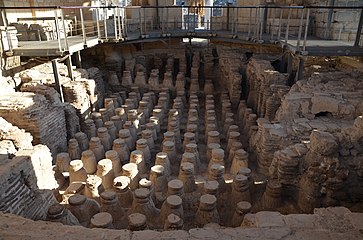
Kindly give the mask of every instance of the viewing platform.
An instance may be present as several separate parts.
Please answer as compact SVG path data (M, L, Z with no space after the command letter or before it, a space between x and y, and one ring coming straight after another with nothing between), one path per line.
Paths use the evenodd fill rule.
M174 38L200 38L230 42L253 44L278 44L287 51L303 56L363 56L363 49L361 41L363 18L362 11L363 7L333 7L273 6L246 6L242 7L228 6L209 7L185 6L162 6L158 7L144 6L136 6L120 7L116 6L104 7L77 7L48 7L38 8L22 7L14 8L4 7L0 8L5 26L1 28L3 49L7 56L46 57L59 57L70 55L105 42L127 43L160 40ZM338 30L332 13L340 11L359 16L359 21L355 24L349 21L340 20ZM14 23L13 16L19 11L29 11L43 11L45 17L33 17L17 18ZM327 19L322 19L324 24L318 24L312 15L323 12Z

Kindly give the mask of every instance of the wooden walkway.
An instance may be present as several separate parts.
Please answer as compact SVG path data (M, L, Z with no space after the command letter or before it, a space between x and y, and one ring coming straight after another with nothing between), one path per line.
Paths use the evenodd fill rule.
M19 41L18 48L13 48L13 55L18 56L32 56L32 57L36 56L40 57L41 56L62 56L80 51L88 47L92 47L100 43L98 37L86 37L86 45L84 45L83 38L80 36L72 36L67 38L68 44L68 51L66 48L65 40L61 38L60 47L58 40L42 41Z

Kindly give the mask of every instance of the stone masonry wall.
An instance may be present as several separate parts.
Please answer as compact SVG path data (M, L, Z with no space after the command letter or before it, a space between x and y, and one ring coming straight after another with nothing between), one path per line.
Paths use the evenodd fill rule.
M16 214L24 217L37 220L40 219L45 219L47 208L56 202L53 192L49 190L57 187L54 177L51 170L52 166L51 162L52 158L48 148L43 145L38 145L30 150L24 150L17 152L17 156L10 160L2 160L0 164L0 212Z
M24 92L17 92L9 95L4 95L0 96L0 115L9 122L31 133L34 139L32 144L37 144L46 143L54 157L57 152L66 151L67 147L66 134L66 130L64 110L62 106L53 105L42 95Z

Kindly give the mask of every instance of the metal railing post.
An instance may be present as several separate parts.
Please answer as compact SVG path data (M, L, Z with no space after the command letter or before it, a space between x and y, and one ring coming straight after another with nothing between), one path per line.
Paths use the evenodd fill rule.
M327 25L326 26L324 36L325 39L330 39L331 37L331 31L330 33L332 22L333 24L333 18L334 10L333 8L329 8L328 13ZM328 6L330 7L334 7L335 3L335 0L329 0Z
M213 12L214 8L212 7L210 7L210 17L209 28L210 32L212 29L213 20L212 22L213 16Z
M290 20L291 16L292 8L289 8L288 18L287 20L287 24L285 38L285 42L287 43L289 37L288 34L289 34Z
M144 34L147 34L147 26L146 21L147 23L146 18L146 9L145 7L143 12L144 16Z
M305 10L303 7L302 11L299 25L298 39L297 42L297 49L301 48L300 47L301 36L302 32L302 28L304 17Z
M6 14L4 9L1 9L1 15L2 19L5 29L7 40L9 48L10 53L11 52L13 51L13 47L11 39L11 36L8 29L8 24Z
M359 21L356 37L354 45L356 47L358 47L360 43L361 33L362 33L363 21L363 9L361 9L360 19Z
M284 9L280 9L280 16L279 20L278 35L277 40L280 41L281 36L282 24L283 10Z
M231 32L233 36L234 34L234 8L232 8L232 12L231 17L232 17L232 21Z
M264 19L260 19L263 17L264 17L264 16L261 11L262 11L262 8L260 8L259 15L260 15L259 20L260 18L259 33L259 40L264 40L262 39L262 35L264 31L263 27L264 29ZM263 12L265 12L264 10Z
M262 31L263 33L267 33L267 26L268 14L269 8L268 10L268 5L266 5L268 4L264 5L263 18L262 27Z
M108 31L107 26L107 9L105 8L103 8L104 16L104 29L106 42L108 39L108 34L107 29Z
M54 10L55 20L57 39L59 51L61 52L63 51L61 43L60 29L59 26L58 11L58 9L56 9Z
M188 12L187 17L187 27L188 33L190 30L190 18L189 20L190 16L190 11L188 5L187 7L187 14Z
M167 6L166 11L166 22L165 20L166 24L166 32L169 32L169 9Z
M271 11L272 17L272 22L270 26L271 26L270 28L271 40L275 39L274 38L274 29L275 21L276 15L275 17L276 11L276 9L272 9Z
M80 8L80 12L81 24L82 34L83 40L83 44L86 45L87 45L86 38L86 32L84 22L83 10L84 9Z
M196 13L196 9L198 8L194 7L193 23L193 32L195 32L196 24L195 17L197 14Z
M127 37L128 28L127 23L127 17L126 19L125 15L126 17L125 8L122 8L122 21L123 31L124 37Z
M61 16L61 20L63 25L64 36L65 48L66 51L69 51L69 47L68 43L67 32L65 21L63 11L63 9L60 9Z
M255 22L254 27L254 38L256 39L258 35L258 9L256 6L255 11L255 19L254 24Z
M139 31L141 37L142 34L142 26L143 28L142 20L141 11L141 7L140 5L139 9L138 13L139 12L138 16L139 14Z
M238 19L239 13L239 8L237 8L236 11L237 18L236 21L235 30L235 34L238 34L238 30L239 20L238 22L239 17Z
M98 6L96 9L96 18L97 34L97 38L100 39L101 39L101 35L100 20L100 10ZM84 26L84 21L85 20L82 20L82 26ZM83 15L83 13L81 16L82 18L83 19Z
M118 27L119 35L118 33L119 39L123 37L122 32L121 18L120 9L121 8L117 7L117 11L118 23Z
M306 21L305 30L304 36L303 49L304 53L306 49L306 45L307 39L308 31L310 19L309 20L310 16L310 8L308 8L307 11Z
M114 23L115 40L118 40L118 35L117 22L116 15L117 17L116 11L116 7L113 8Z
M64 101L64 99L62 87L59 79L60 78L59 75L57 63L57 61L59 60L55 59L51 61L52 63L53 72L55 81L56 89L60 95L60 99L63 103Z
M249 18L248 33L248 38L250 38L251 34L251 27L252 17L252 13L253 9L251 7L250 9L249 14Z

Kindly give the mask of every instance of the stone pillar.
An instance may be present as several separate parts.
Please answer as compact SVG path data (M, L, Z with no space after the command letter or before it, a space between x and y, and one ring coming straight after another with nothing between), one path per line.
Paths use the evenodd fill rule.
M134 194L134 198L131 210L131 213L140 213L146 216L147 221L146 219L148 225L151 227L156 227L160 225L159 221L160 217L160 210L156 208L151 198L150 197L150 191L147 189L143 188L139 188L135 190Z
M95 214L91 219L91 223L90 226L92 228L99 228L112 229L114 228L112 223L113 221L112 215L109 213L103 212Z
M116 151L120 160L122 165L126 164L129 160L130 156L130 152L126 143L123 139L118 138L113 141L113 145L112 150Z
M73 160L70 162L69 173L69 181L70 183L77 182L85 182L87 178L87 173L85 169L83 168L83 164L81 160Z
M127 216L117 197L116 192L112 191L109 190L102 193L101 194L101 206L100 211L109 213L112 217L113 221L112 222L113 227L116 229L123 229L127 228L128 224L128 221Z
M99 161L97 167L97 176L99 176L102 180L102 184L105 190L112 189L113 187L113 181L115 177L114 172L112 166L112 161L109 159L103 159Z
M130 188L132 191L138 188L140 177L139 171L138 170L138 166L134 163L129 163L122 166L123 173L122 174L123 176L127 176L130 180Z
M96 158L94 154L91 150L87 150L82 152L82 156L81 159L84 167L88 175L89 174L93 174L96 172L97 168L97 162Z
M89 149L89 141L87 136L88 135L82 132L77 132L75 135L75 137L81 150L81 151L85 151L85 150Z
M206 224L211 223L215 223L219 224L219 215L217 210L216 205L217 200L215 196L209 194L205 194L200 197L200 204L195 216L195 220L196 224L200 227L202 227Z
M96 201L91 199L87 199L84 195L75 194L68 199L69 203L69 209L72 213L78 220L81 225L87 228L90 224L92 216L100 212L100 206Z
M70 139L68 143L68 153L71 160L76 160L81 158L81 149L79 147L78 143L76 139Z
M84 193L84 195L88 198L96 200L98 202L100 202L99 198L100 194L101 193L105 190L104 189L102 185L102 179L99 177L95 175L89 175L87 178Z
M113 189L116 193L120 203L122 207L127 208L127 209L131 208L133 197L132 193L129 187L130 180L128 177L124 176L118 176L120 177L116 177L113 182Z

